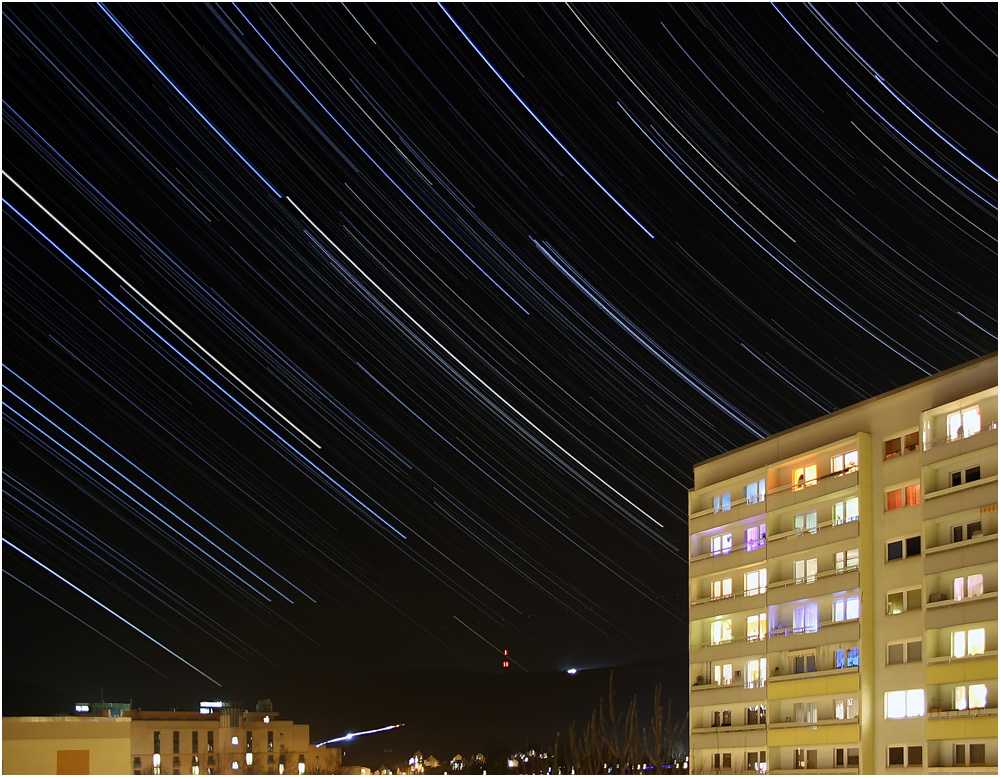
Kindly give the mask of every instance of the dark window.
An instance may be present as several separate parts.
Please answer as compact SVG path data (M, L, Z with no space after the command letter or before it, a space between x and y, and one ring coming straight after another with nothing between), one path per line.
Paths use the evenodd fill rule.
M889 561L903 559L903 542L901 540L888 543L887 560Z
M859 766L859 748L847 748L847 766Z
M950 473L950 484L952 487L956 486L961 485L962 481L962 475L961 471Z
M953 527L953 542L959 542L963 541L964 537L964 527L960 525Z
M173 752L176 753L180 751L180 731L173 731L172 738Z
M207 751L210 753L214 751L214 732L210 731L207 734Z
M196 731L192 731L192 753L199 753L199 744L198 733L200 732Z
M921 551L921 536L915 536L906 539L906 556L909 557L919 555Z
M274 736L274 731L267 731L267 749L269 752L273 751L274 744L273 740Z
M904 766L904 748L900 746L901 747L888 747L888 766Z
M955 744L955 754L954 765L965 765L966 761L965 754L965 744Z
M978 744L969 744L969 765L985 765L985 744L982 743Z
M978 466L965 470L965 480L967 483L976 481L980 479L980 473L981 471L979 466Z
M919 662L922 657L922 641L912 641L907 643L906 647L907 651L907 662Z
M153 753L160 753L160 731L153 731Z
M904 645L900 643L888 645L888 652L887 665L903 664L904 660Z
M922 765L922 746L908 746L907 751L908 761L907 765L910 766Z

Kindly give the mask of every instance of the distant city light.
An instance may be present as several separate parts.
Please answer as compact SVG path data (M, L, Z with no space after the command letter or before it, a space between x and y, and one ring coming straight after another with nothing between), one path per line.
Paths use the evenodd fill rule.
M567 670L567 674L571 674L572 675L577 673L577 669L575 668L571 668Z

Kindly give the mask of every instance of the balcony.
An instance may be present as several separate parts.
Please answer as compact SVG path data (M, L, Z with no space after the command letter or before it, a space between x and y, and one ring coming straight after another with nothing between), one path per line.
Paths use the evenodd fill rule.
M972 623L997 619L997 592L989 592L978 596L968 597L959 601L948 600L929 602L925 605L924 624L926 629L945 628L966 623Z
M806 598L813 599L836 593L858 590L860 583L860 578L857 566L850 569L840 570L828 570L818 573L813 581L798 583L794 578L768 582L768 605L778 605Z
M768 694L768 699L773 700L806 697L814 697L826 694L854 692L860 690L859 667L850 667L842 669L832 669L786 674L772 673L769 681L771 685Z
M757 498L755 502L744 499L733 500L729 509L723 510L710 507L693 513L689 517L689 534L693 535L710 530L717 527L733 525L750 518L764 515L767 509L766 496ZM737 527L734 526L734 534Z
M988 563L997 559L996 550L997 532L960 541L949 542L929 547L924 550L925 560L925 574L930 574Z
M963 719L981 717L991 717L995 718L999 715L996 707L980 708L960 710L956 710L937 708L930 708L927 714L928 720L951 719Z
M924 512L924 519L928 520L970 509L980 508L996 503L998 475L991 475L972 482L934 490L923 494Z
M816 631L812 632L807 632L801 629L797 630L779 625L769 631L769 643L767 649L771 652L775 651L796 650L806 649L826 644L854 642L860 638L860 625L857 619L839 622L827 621L820 622Z
M997 419L987 422L984 418L982 430L977 434L954 440L944 437L925 441L922 462L924 466L932 465L950 458L971 454L986 448L997 445Z
M691 686L690 701L691 707L719 706L726 705L731 707L746 706L752 706L762 703L766 700L765 684L749 688L741 682L737 681L728 685L718 685L711 683Z
M815 480L803 485L789 483L770 490L767 496L768 500L767 504L768 512L773 513L805 501L830 497L841 491L846 492L857 487L858 483L858 469L850 469L827 474L819 477Z

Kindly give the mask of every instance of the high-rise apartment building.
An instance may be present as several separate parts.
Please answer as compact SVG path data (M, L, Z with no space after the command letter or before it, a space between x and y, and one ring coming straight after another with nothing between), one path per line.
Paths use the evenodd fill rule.
M788 430L697 465L689 501L690 768L692 773L997 773L997 493L998 359L993 354Z

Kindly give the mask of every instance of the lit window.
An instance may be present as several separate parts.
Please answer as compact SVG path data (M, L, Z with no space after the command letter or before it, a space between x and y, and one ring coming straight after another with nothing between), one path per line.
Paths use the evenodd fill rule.
M977 628L966 631L957 631L952 634L952 657L957 658L961 658L966 656L983 655L985 652L985 628Z
M715 645L732 641L732 619L719 620L712 622L712 644Z
M745 494L745 499L748 504L755 504L764 500L766 492L765 481L764 477L759 479L746 485L744 490Z
M833 457L831 461L831 472L835 473L852 472L857 470L858 466L858 451L854 450L843 454L839 454Z
M794 562L794 576L796 584L809 583L815 582L818 566L818 561L815 557L811 559L802 559Z
M974 407L947 415L948 439L951 441L971 436L981 431L981 420L979 406Z
M751 689L763 687L767 674L767 663L766 658L761 658L748 661L745 667L745 687Z
M976 684L968 686L968 707L971 709L981 709L986 708L987 703L988 690L986 684Z
M761 613L757 615L748 616L746 623L746 637L747 641L755 641L766 637L767 629L767 613Z
M835 553L835 569L838 573L858 568L859 562L859 550L857 548Z
M717 580L712 583L712 599L715 600L732 596L732 578L725 578L727 579Z
M720 495L713 496L713 509L715 513L730 511L731 507L731 492L726 492Z
M835 653L835 668L839 669L855 667L859 667L860 657L860 647L853 647L848 649L838 649Z
M836 699L834 702L834 714L836 719L853 719L857 717L858 713L858 698L848 698L846 699Z
M815 509L806 513L795 515L793 527L795 531L802 532L816 533L818 524L818 515Z
M860 598L858 594L844 597L838 597L834 599L833 618L835 622L860 618Z
M795 469L792 476L793 490L800 490L808 486L814 485L817 481L817 465L809 465L805 467Z
M745 532L745 550L749 552L764 546L766 543L766 523L748 528Z
M727 686L732 684L733 674L733 669L732 664L716 664L713 668L713 680L715 685L723 685Z
M908 506L913 506L921 504L921 491L919 482L886 491L886 511L893 511Z
M909 610L917 610L921 609L922 603L921 588L912 588L907 590L891 592L887 596L887 600L886 615L897 615Z
M953 597L955 601L959 601L965 598L980 596L984 593L983 578L983 574L977 574L966 577L955 578L953 582Z
M716 535L711 538L711 555L724 555L730 553L732 549L732 537L731 533L724 533L726 534Z
M804 606L798 607L793 610L793 633L814 632L818 631L818 604L813 603Z
M859 518L859 500L856 496L849 499L835 503L832 509L832 521L833 525L839 525L848 522L857 521Z
M752 596L765 593L767 589L767 569L760 569L745 574L744 579L744 596Z
M925 712L924 701L924 688L901 691L891 691L885 693L885 718L896 719L924 716Z

